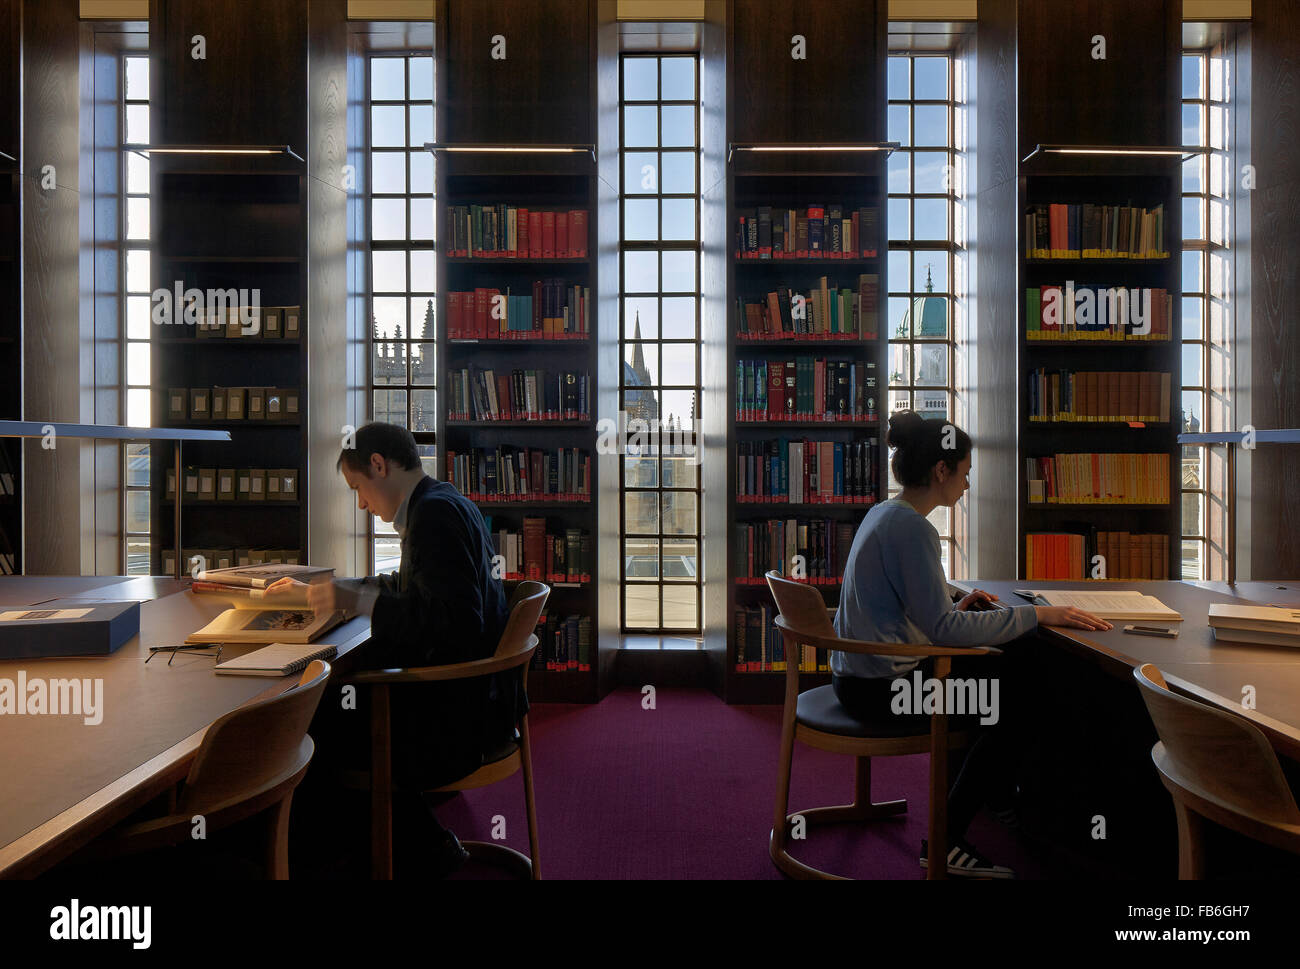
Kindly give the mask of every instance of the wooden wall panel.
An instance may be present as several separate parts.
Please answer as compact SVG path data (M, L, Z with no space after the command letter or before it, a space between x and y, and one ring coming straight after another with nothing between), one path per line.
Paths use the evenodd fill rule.
M593 143L591 68L594 57L590 28L595 15L589 0L449 0L446 21L447 39L445 67L441 67L439 95L446 103L447 130L438 134L441 141L468 143ZM495 37L504 38L505 59L493 59Z
M1295 308L1300 300L1300 123L1295 109L1300 93L1300 6L1288 2L1255 3L1252 30L1251 162L1256 168L1259 187L1250 193L1251 309L1250 390L1251 421L1256 428L1300 428L1300 347ZM1260 447L1253 452L1249 480L1240 483L1249 496L1251 542L1250 576L1258 578L1294 578L1300 576L1300 514L1294 494L1300 478L1300 446Z
M1017 575L1016 547L1005 538L1016 533L1017 457L1017 275L1018 147L1016 139L1017 0L984 0L980 3L976 56L974 146L974 256L971 267L970 302L974 332L963 348L968 361L970 432L975 446L968 504L968 574L977 578L1008 578Z
M732 142L866 141L883 139L885 58L883 21L888 17L885 0L826 0L805 4L776 4L766 0L731 0L730 67L735 96L729 121ZM878 48L870 62L876 69L865 69L851 51L866 38L878 38ZM806 59L793 58L795 34L804 37Z
M94 374L88 355L82 360L82 348L91 345L83 336L79 310L78 269L79 36L77 0L26 0L23 17L23 169L24 419L78 422L89 418L93 404L89 390ZM66 440L53 449L43 449L39 441L28 441L24 450L25 569L31 573L79 574L83 567L81 526L92 516L91 450ZM51 164L55 188L41 186Z

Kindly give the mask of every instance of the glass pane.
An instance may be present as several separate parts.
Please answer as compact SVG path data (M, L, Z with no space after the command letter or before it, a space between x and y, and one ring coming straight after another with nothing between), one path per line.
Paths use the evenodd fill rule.
M951 191L951 179L946 171L946 166L950 165L948 152L919 151L914 154L914 163L915 193L946 193Z
M412 384L434 385L436 379L436 344L431 341L413 344L410 365Z
M625 509L625 532L629 534L634 533L656 533L658 529L658 492L629 492L624 495Z
M406 290L406 253L401 251L387 251L377 250L372 253L373 276L372 291L377 292L400 292Z
M889 327L888 334L891 339L908 339L911 335L910 309L911 301L906 297L890 297L888 302L889 308Z
M912 337L920 337L940 338L948 336L948 298L928 295L917 297L913 302L911 323Z
M922 293L932 291L942 293L950 292L949 284L947 252L937 250L916 250L914 254L913 271L913 284L915 291Z
M932 105L928 106L915 106L913 118L915 127L914 140L915 145L947 145L949 141L948 126L948 110L946 106Z
M624 346L625 363L624 372L624 385L635 387L658 385L659 364L658 355L658 343L637 343L627 342Z
M1182 234L1184 239L1206 239L1206 230L1202 215L1202 207L1200 198L1183 198L1182 206L1183 212L1183 219Z
M1181 97L1186 98L1198 98L1202 96L1201 73L1201 57L1197 55L1185 55L1182 59L1182 83Z
M623 143L625 147L658 146L658 110L656 106L624 106L624 122Z
M1199 580L1202 574L1201 549L1203 545L1198 541L1193 540L1182 542L1182 579Z
M941 537L945 537L949 535L950 523L950 508L946 506L940 505L933 510L926 518L936 529Z
M695 57L666 57L661 62L661 87L660 98L667 101L674 100L695 100Z
M695 106L678 105L661 107L662 142L663 146L675 146L692 147L696 145L695 115Z
M407 392L403 390L373 390L373 420L383 422L394 423L404 427L407 425Z
M406 228L406 202L402 199L377 198L372 200L372 238L378 240L403 240L407 239Z
M409 223L410 239L422 241L435 239L434 214L434 204L431 198L415 198L410 201L410 219ZM434 276L430 275L426 279L428 288L432 288Z
M129 386L147 386L151 383L150 372L150 344L146 342L127 342L127 382Z
M652 488L658 486L658 460L652 456L645 457L628 455L624 457L624 487L635 487Z
M629 251L624 253L624 292L657 292L659 287L658 254L653 251Z
M905 100L910 97L909 76L910 57L888 57L887 68L887 97L891 100Z
M632 297L624 299L624 335L626 339L654 338L658 337L658 300L652 297Z
M151 391L147 389L132 389L127 391L127 426L142 427L152 427L151 412Z
M1186 430L1190 431L1194 428L1199 431L1203 428L1203 411L1201 395L1199 391L1183 391L1181 397L1181 403Z
M406 343L394 341L380 341L372 344L372 384L377 385L388 385L393 384L402 385L407 384Z
M1187 386L1203 386L1202 359L1202 349L1200 344L1184 344L1182 351L1182 385Z
M372 167L372 191L381 194L406 192L406 153L388 151L371 153Z
M130 104L125 107L125 123L124 142L130 144L138 144L145 145L149 144L149 108L147 104Z
M371 86L370 95L372 100L406 100L405 74L405 59L401 57L372 57L371 62Z
M694 458L696 446L687 439L687 432L691 429L687 422L683 422L683 434L674 433L666 435L663 450L662 467L663 487L693 488L697 486L698 474L698 465Z
M625 100L636 101L656 100L658 96L657 91L657 75L658 59L653 57L624 57L623 62L623 96Z
M916 57L914 61L914 100L948 100L948 59L944 57Z
M695 392L690 390L667 390L662 392L662 405L660 411L661 422L664 426L681 427L689 427L694 417L693 411L696 397Z
M662 203L663 225L663 236L664 240L685 241L693 241L696 237L695 199L664 199Z
M626 152L624 156L624 177L623 190L625 195L653 193L659 190L658 155L654 152Z
M887 231L889 240L906 240L910 238L910 207L907 199L890 198L888 202Z
M909 146L911 142L909 128L909 109L907 105L889 105L887 109L887 140L892 141L897 141L903 146Z
M662 284L664 292L694 292L696 284L696 253L692 251L664 251L662 255L663 275Z
M623 236L625 240L644 241L656 240L658 236L659 203L657 199L625 198L624 203Z
M1184 292L1204 292L1203 286L1202 259L1199 251L1191 250L1182 252L1182 281L1181 285Z
M695 582L697 575L698 553L698 542L694 539L665 539L663 546L663 559L662 566L663 576L666 581ZM692 494L677 494L664 496L679 499L689 497L693 503L696 496Z
M946 345L932 345L924 344L917 347L916 385L929 386L946 386L948 382L948 349Z
M698 586L692 585L668 585L663 588L663 628L692 629L697 627L698 595Z
M436 427L436 390L412 390L411 395L411 421L410 430L415 431L434 431Z
M409 95L412 100L433 100L434 69L432 57L413 57L408 59L410 88Z
M1185 160L1182 164L1183 179L1182 184L1182 192L1200 192L1204 190L1203 180L1204 156L1198 156Z
M129 292L142 293L152 293L150 282L150 254L148 250L142 249L128 249L126 259L126 268L127 288Z
M654 584L628 584L624 591L624 621L629 628L659 628L659 586ZM640 568L640 560L636 563Z
M400 541L394 536L390 538L376 538L374 541L375 573L394 571L400 567ZM381 528L383 524L375 517L374 522L377 533Z
M151 574L150 561L150 542L146 540L127 540L127 575L147 575Z
M151 335L151 319L150 315L151 305L150 296L131 296L126 299L127 308L126 312L127 336L131 339L149 339Z
M919 240L948 239L950 235L949 224L948 201L943 199L916 199L914 203L914 215L915 221L914 238Z
M133 194L146 194L150 193L149 174L149 162L147 157L133 152L126 152L127 192Z
M149 512L150 494L147 490L129 490L125 492L126 500L126 530L130 533L148 533L150 526L150 516Z
M662 345L662 385L675 385L694 386L697 382L696 357L696 348L693 343L685 344L666 343Z
M661 167L662 193L694 193L696 189L696 154L692 152L663 152L661 156Z
M1182 520L1181 529L1183 535L1202 535L1202 515L1203 495L1197 492L1182 493Z
M412 285L421 288L432 285L436 275L434 251L430 249L416 249L410 251L410 278Z
M125 449L126 461L125 483L127 487L133 487L148 488L150 484L149 476L150 464L150 444L142 442L128 442Z
M399 105L391 106L371 106L371 144L376 147L403 147L406 143L405 120L405 108Z
M1184 339L1198 340L1203 338L1202 317L1202 311L1203 299L1185 296L1182 300L1182 334Z
M436 476L437 468L437 445L418 444L417 449L421 464L427 474L432 477Z
M433 156L425 150L409 152L410 164L410 192L415 193L430 193L434 192Z
M911 191L910 174L911 155L907 152L898 151L891 154L887 159L888 177L887 191L891 193L907 193Z
M1203 145L1202 128L1203 114L1202 107L1197 104L1183 104L1182 109L1182 145L1187 146Z
M405 334L406 312L405 301L399 297L375 297L372 301L372 335L376 340Z
M910 383L911 366L910 353L910 346L906 344L891 344L889 348L890 368L889 380L891 385L905 385Z
M668 339L694 339L696 335L696 297L667 297L662 300L662 337Z
M149 88L149 62L147 57L127 57L124 64L125 72L125 97L129 100L148 100L150 95Z
M409 146L414 147L419 147L434 140L433 109L432 105L413 105L409 108L410 124Z
M887 255L888 261L888 277L893 291L905 291L910 277L910 253L906 250L890 250Z
M630 579L657 579L659 575L659 560L660 544L658 539L640 537L624 539L624 576Z
M410 338L415 339L423 339L434 340L437 333L436 329L435 306L433 299L429 297L417 297L410 300Z
M662 492L661 497L661 517L664 534L695 535L698 531L696 519L697 505L697 495L693 492ZM665 562L665 575L669 572L668 563Z

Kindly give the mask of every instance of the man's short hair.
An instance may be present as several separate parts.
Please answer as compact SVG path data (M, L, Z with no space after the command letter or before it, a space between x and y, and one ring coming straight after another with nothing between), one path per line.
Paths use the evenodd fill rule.
M372 454L377 454L407 470L414 469L421 466L417 444L411 432L406 427L384 422L371 422L356 430L353 441L354 448L343 448L336 463L336 470L341 470L345 466L355 472L364 472L368 477L370 473L370 459Z

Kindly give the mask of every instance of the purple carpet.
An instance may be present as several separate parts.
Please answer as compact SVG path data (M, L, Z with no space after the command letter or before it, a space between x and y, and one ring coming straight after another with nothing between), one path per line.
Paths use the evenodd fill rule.
M767 844L773 818L781 710L779 706L728 706L707 690L659 689L655 710L643 710L638 690L622 688L595 705L535 704L530 715L542 872L546 879L776 879L782 877L768 857ZM927 755L873 760L873 800L908 799L907 814L861 825L839 825L810 829L807 841L791 850L796 857L819 868L858 878L913 879L922 877L917 855L927 827ZM439 819L462 839L491 840L493 816L505 817L506 844L527 853L528 844L521 775L502 783L456 796L438 808ZM852 801L853 759L798 746L795 750L791 810ZM1024 879L1047 876L1015 834L982 814L967 833L973 844ZM485 877L482 868L472 865L457 877Z

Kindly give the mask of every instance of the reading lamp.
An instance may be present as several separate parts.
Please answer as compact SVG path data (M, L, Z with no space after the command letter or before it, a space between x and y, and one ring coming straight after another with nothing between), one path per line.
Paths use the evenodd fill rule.
M1236 521L1235 448L1243 444L1247 433L1241 431L1234 432L1182 433L1177 436L1179 444L1195 445L1200 444L1225 444L1227 457L1228 507L1228 526L1227 545L1228 549L1227 584L1235 584ZM1284 444L1300 444L1300 429L1254 430L1253 437L1255 445Z
M458 144L431 142L425 142L423 148L431 153L489 153L512 154L589 154L594 162L596 158L596 146L592 144L544 144L468 143Z
M166 146L141 146L130 149L141 155L162 154L189 155L213 155L234 156L257 155L286 155L302 162L302 157L295 153L289 145L265 146L199 145L168 145Z
M731 143L728 147L727 161L731 162L734 152L767 152L786 153L790 152L811 153L872 153L883 152L887 156L900 147L901 142L885 142L839 143L833 142L813 143Z
M1197 146L1120 146L1043 144L1039 143L1022 161L1023 165L1038 155L1055 154L1088 156L1175 157L1187 160L1197 155L1208 152L1208 148Z
M112 425L57 423L37 421L0 421L0 438L52 438L56 443L59 438L101 440L154 440L174 442L174 455L176 490L174 509L174 534L175 548L174 579L182 578L181 510L184 491L181 454L183 441L231 441L230 432L225 430L207 430L172 428L146 428Z

